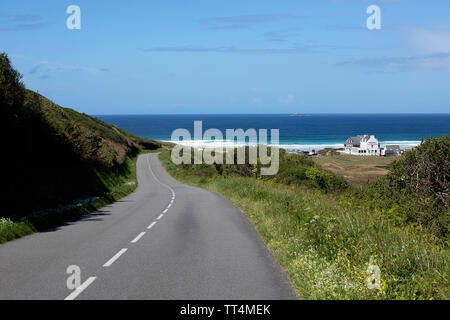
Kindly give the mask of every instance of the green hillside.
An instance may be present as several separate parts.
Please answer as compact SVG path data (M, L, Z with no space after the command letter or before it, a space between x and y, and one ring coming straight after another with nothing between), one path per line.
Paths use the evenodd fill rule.
M159 143L138 137L115 126L101 121L95 118L58 105L38 93L26 89L21 81L21 76L12 66L6 54L0 54L0 90L2 155L1 159L3 182L7 188L1 193L2 209L0 217L9 218L16 221L24 217L29 221L35 219L34 227L41 228L54 224L54 219L36 219L43 211L62 212L61 208L69 207L73 203L88 203L87 199L101 199L97 206L109 202L130 192L136 187L135 174L135 159L138 153L145 149L152 150L160 147Z

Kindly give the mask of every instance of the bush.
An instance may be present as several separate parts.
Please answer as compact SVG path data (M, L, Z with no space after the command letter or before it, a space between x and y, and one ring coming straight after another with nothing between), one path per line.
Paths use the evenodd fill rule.
M389 173L385 176L380 178L357 194L373 208L392 220L400 224L404 223L421 228L425 228L435 236L448 241L450 220L449 215L450 169L450 139L448 135L438 138L428 138L418 147L404 154L400 159L393 162L389 168Z
M306 169L305 174L308 179L315 185L320 188L324 190L331 191L335 191L344 190L348 186L346 182L343 178L339 177L332 173L327 171L316 168L311 167Z
M278 174L273 178L276 182L288 185L293 185L291 184L298 185L303 184L308 179L306 175L306 173L307 167L299 166L300 167L290 166L282 166L279 170Z
M431 198L436 201L437 205L450 210L450 137L447 135L439 138L435 137L429 138L422 142L420 146L404 154L402 158L392 163L390 169L388 176L388 188L393 191L402 190L407 190L407 192L412 193L422 202L427 202Z
M12 67L10 61L8 57L5 53L0 53L0 104L2 107L2 111L7 111L3 109L7 109L16 108L21 106L23 102L24 96L24 86L21 81L22 75ZM7 110L10 112L12 110Z
M344 178L338 176L331 172L324 170L317 166L313 160L306 156L301 154L290 154L283 150L279 150L280 154L279 161L279 170L277 174L272 176L261 176L261 163L253 164L249 164L249 147L245 147L246 161L244 164L237 164L237 148L234 152L234 164L215 164L211 165L201 164L194 164L194 153L191 152L191 164L181 164L180 168L187 170L196 175L202 177L222 176L225 177L258 177L267 180L287 185L301 185L318 188L324 191L337 191L346 189L348 185Z

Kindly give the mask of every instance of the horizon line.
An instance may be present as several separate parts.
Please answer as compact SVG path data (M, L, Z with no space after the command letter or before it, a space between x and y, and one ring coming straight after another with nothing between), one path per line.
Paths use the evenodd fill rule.
M374 112L361 113L355 112L343 112L339 113L331 112L317 112L315 113L301 113L298 115L295 113L115 113L89 114L87 115L94 116L148 116L152 115L157 116L184 116L209 115L213 116L234 115L285 115L296 116L323 115L450 115L450 112L396 112L389 112L391 113L383 112L376 113Z

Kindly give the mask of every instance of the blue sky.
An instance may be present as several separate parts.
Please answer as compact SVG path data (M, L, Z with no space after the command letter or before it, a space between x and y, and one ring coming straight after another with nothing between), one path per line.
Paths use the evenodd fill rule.
M0 2L0 50L8 53L15 67L23 74L26 86L43 94L61 105L91 114L275 113L287 113L450 112L450 0L420 1L396 0L373 1L353 0L285 0L281 1L269 0L197 0L185 1L93 0L49 1L16 0ZM81 30L67 30L66 25L66 8L73 3L81 8ZM377 4L381 10L381 30L366 29L367 6Z

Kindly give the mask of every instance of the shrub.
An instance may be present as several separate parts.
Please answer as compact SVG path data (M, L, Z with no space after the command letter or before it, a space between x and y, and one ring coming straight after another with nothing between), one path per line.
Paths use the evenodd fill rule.
M422 202L427 202L431 198L435 199L438 206L441 206L450 211L450 137L447 135L439 138L435 137L429 138L422 142L420 146L404 154L402 158L392 163L388 177L388 188L394 191L401 190L406 190L414 195Z
M362 189L358 196L366 201L370 206L397 223L407 223L418 228L425 228L435 236L448 242L450 221L449 212L450 172L450 139L448 135L438 138L428 138L418 147L406 153L399 159L392 163L386 176L378 178L375 182Z
M234 150L234 164L215 164L211 165L201 164L194 164L194 153L191 151L191 164L181 164L180 168L187 170L196 175L202 177L208 177L217 176L230 177L234 176L241 177L257 177L268 180L287 185L302 185L315 187L325 191L337 191L346 189L348 185L344 179L331 172L324 170L317 166L314 161L305 155L297 154L290 154L283 150L279 150L280 154L279 163L279 170L277 174L272 176L261 176L260 171L262 166L261 163L253 164L249 163L249 147L245 147L245 163L241 164L237 164L237 149Z
M308 178L307 179L306 172L307 168L302 166L294 167L296 166L285 166L283 165L279 170L278 174L273 178L276 182L288 185L294 184L299 185L305 183L305 182Z
M315 185L320 188L324 190L331 191L335 191L344 190L348 186L346 182L343 178L339 177L332 173L327 171L312 167L306 169L305 174L308 179Z
M8 109L20 107L22 105L24 97L24 86L21 81L22 75L12 67L10 61L8 57L5 53L0 53L0 104L3 112L5 110L2 108Z

